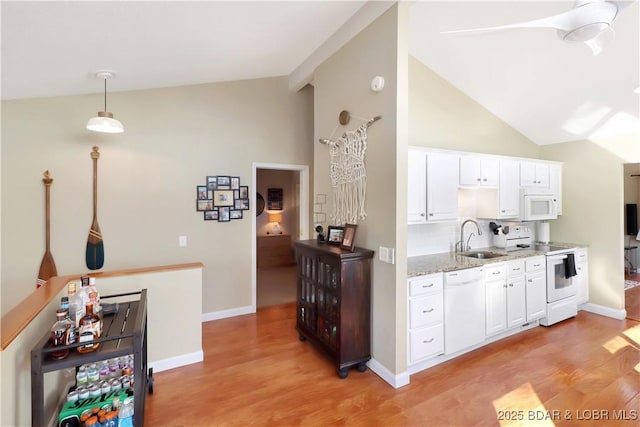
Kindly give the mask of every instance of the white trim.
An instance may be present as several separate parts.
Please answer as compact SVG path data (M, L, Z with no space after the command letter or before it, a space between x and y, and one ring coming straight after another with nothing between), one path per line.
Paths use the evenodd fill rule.
M232 309L216 311L217 312L203 313L202 316L202 322L206 322L216 320L232 317L248 314L255 313L255 307L249 306L245 306Z
M148 363L148 367L153 369L154 373L176 368L184 366L191 364L202 362L204 359L204 355L202 350L199 351L170 358Z
M394 374L384 366L376 360L372 358L368 362L367 364L370 369L393 387L398 388L405 386L409 384L409 376L408 372L404 372L398 375Z
M596 304L590 303L586 303L579 306L579 310L582 310L596 314L620 320L625 319L627 315L626 309L616 309Z

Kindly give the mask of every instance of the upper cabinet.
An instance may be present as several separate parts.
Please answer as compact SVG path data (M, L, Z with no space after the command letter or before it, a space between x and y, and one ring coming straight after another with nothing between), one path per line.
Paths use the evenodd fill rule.
M459 155L440 153L427 153L427 221L444 220L454 220L458 218L458 195L457 193L459 181Z
M519 162L515 160L505 159L500 159L498 168L499 172L499 177L497 189L478 190L478 195L476 203L476 214L478 218L495 219L505 219L518 218L520 211Z
M536 187L549 188L549 164L525 161L521 161L520 164L520 187Z
M408 221L409 224L417 224L426 223L426 185L427 181L426 174L426 161L427 155L425 151L409 149L408 166Z
M479 156L469 155L464 155L460 157L460 178L459 182L461 186L489 186L494 187L498 186L499 170L499 161L495 158L484 158Z
M445 153L433 153L418 149L409 149L408 168L408 224L422 224L432 221L458 219L458 198L457 193L459 182L459 156Z

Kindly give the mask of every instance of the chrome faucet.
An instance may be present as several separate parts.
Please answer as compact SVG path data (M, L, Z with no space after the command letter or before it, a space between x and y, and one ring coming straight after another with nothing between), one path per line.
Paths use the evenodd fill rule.
M470 222L476 225L477 233L478 236L482 235L482 233L477 222L471 219L467 219L461 224L460 233L460 240L456 244L456 249L457 251L459 246L461 252L468 251L470 248L469 244L470 238L474 235L473 231L467 240L465 246L464 233L464 228L466 224Z

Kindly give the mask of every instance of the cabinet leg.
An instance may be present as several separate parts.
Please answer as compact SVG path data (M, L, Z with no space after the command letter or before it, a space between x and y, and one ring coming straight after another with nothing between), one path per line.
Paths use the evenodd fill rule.
M357 370L360 372L365 372L367 369L366 361L362 361L364 362L359 362L357 366Z
M343 379L347 378L348 374L348 368L340 368L342 369L338 369L337 373L340 378Z
M308 339L303 335L301 333L299 336L299 340L304 342L305 341Z
M148 372L148 376L147 380L148 384L148 390L149 394L153 394L153 384L154 380L153 375L153 368L149 368Z

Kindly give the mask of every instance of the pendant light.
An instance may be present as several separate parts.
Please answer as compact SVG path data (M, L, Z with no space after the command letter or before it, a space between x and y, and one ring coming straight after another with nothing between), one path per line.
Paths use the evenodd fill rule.
M100 111L97 116L90 119L87 123L86 128L93 131L105 133L120 133L124 132L124 128L121 122L113 118L113 114L107 111L106 99L107 95L107 79L114 77L114 73L110 71L100 71L95 74L96 78L104 79L104 111Z

